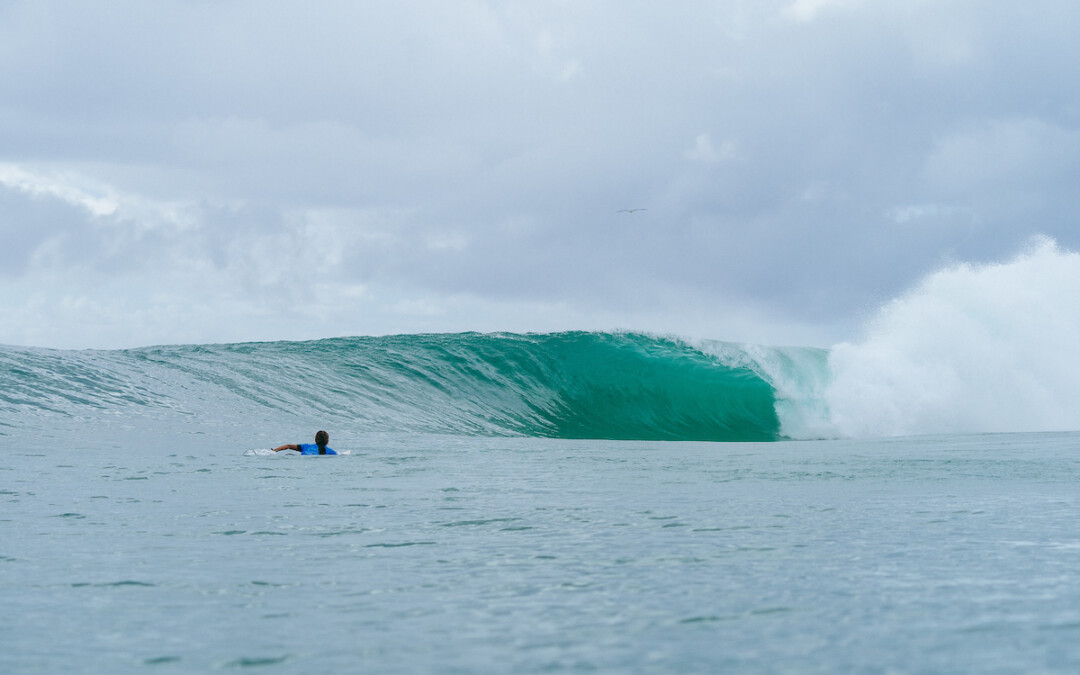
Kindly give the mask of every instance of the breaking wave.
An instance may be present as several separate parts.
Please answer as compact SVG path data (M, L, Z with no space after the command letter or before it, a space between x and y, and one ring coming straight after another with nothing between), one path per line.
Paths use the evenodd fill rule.
M83 420L188 420L202 429L290 418L320 426L369 431L633 440L751 441L970 432L1077 430L1080 424L1080 257L1044 238L1010 262L977 266L961 264L939 271L881 309L862 339L825 349L747 345L623 332L572 332L545 334L471 333L342 338L315 341L170 346L110 351L69 351L0 347L0 432L53 416Z

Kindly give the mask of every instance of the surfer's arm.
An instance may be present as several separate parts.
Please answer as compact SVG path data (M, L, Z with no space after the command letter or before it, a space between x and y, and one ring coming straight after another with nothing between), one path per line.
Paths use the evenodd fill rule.
M292 450L299 451L300 449L298 445L294 444L286 444L272 449L276 452L283 450Z

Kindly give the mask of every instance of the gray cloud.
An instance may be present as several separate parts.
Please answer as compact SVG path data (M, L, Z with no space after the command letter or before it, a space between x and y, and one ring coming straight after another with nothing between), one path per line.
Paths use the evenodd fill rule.
M702 334L719 339L823 343L846 336L854 322L946 261L1005 259L1037 232L1053 236L1066 248L1080 248L1075 189L1080 172L1080 50L1071 32L1080 10L1061 0L1028 2L697 1L666 7L612 1L519 3L476 2L228 2L0 3L0 312L23 319L0 332L0 341L73 346L306 337L368 332L626 327Z

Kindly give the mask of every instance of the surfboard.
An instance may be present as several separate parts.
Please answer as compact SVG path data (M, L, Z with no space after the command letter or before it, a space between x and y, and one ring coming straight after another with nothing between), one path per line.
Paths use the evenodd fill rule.
M272 449L264 448L256 448L254 449L249 449L244 452L244 456L262 456L285 455L300 455L300 452L289 450L283 450L276 454ZM336 451L338 455L347 455L351 454L351 450L345 450L341 451ZM332 455L309 455L312 456L334 456Z

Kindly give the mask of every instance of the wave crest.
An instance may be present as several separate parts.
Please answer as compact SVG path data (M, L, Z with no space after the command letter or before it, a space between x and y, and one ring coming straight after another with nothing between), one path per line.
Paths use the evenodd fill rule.
M292 342L162 347L106 352L9 349L0 352L0 365L14 382L0 398L0 420L45 415L92 417L107 411L131 416L191 415L206 423L226 424L228 420L291 416L361 430L635 440L764 441L782 436L775 392L759 357L745 348L723 343L690 344L682 340L631 333L570 332L544 335L494 334L413 335Z

